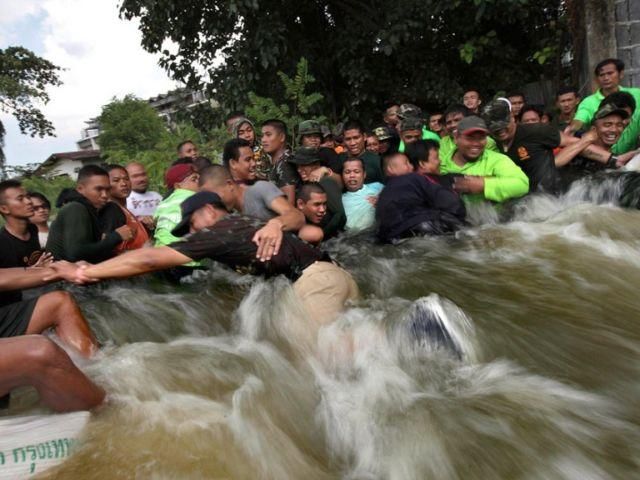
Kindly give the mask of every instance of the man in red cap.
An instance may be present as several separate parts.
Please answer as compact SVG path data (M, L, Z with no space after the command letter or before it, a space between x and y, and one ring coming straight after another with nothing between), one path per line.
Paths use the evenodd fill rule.
M169 245L179 239L171 234L171 230L178 224L181 219L181 213L180 206L182 202L198 191L198 183L199 175L195 171L192 164L178 164L169 168L165 175L165 183L171 194L159 204L154 215L156 223L156 229L154 235L154 242L155 246L160 246Z

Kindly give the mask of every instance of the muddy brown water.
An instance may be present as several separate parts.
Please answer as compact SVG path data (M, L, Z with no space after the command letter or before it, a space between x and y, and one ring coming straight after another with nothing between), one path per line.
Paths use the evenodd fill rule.
M639 478L640 318L640 211L622 209L609 202L613 186L578 185L562 198L537 196L518 203L507 222L492 208L476 208L471 213L474 225L454 237L414 239L397 246L380 246L361 238L344 239L330 245L331 252L355 276L364 296L339 321L322 329L316 339L307 335L310 330L286 280L252 280L218 267L176 288L145 278L76 290L83 310L105 347L99 357L81 368L109 391L110 405L94 413L78 450L68 461L40 478L269 479L620 479ZM457 335L465 357L460 361L407 335L406 315L417 300L440 313ZM25 397L12 408L21 413L32 408Z

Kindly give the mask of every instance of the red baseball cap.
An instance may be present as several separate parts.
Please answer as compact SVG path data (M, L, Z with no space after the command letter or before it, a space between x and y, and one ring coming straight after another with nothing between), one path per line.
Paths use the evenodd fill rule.
M188 177L195 172L192 164L178 164L169 168L165 174L165 184L169 189L173 189L175 184L184 181Z

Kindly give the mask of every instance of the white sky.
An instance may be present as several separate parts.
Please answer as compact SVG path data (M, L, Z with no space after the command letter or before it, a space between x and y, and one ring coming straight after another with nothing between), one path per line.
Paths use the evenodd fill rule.
M4 151L9 165L20 165L43 162L52 153L76 150L76 144L85 121L100 114L101 108L115 96L120 97L131 92L141 98L147 98L167 91L177 86L157 64L158 57L145 52L140 45L141 35L137 28L137 22L120 20L118 16L119 3L115 0L0 0L0 48L11 46L24 46L64 69L60 75L64 85L48 89L51 101L41 109L54 124L57 137L33 138L21 134L13 117L6 114L0 114L0 118L7 129Z

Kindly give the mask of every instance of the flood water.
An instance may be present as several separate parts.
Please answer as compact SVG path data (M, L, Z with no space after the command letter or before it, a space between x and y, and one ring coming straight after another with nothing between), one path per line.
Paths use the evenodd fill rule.
M397 246L379 246L364 238L343 239L330 245L330 252L354 275L363 296L342 318L316 335L300 311L287 281L247 279L219 266L176 288L149 277L74 290L91 325L105 346L98 358L81 367L108 390L111 404L94 414L76 455L41 478L106 479L120 478L241 479L623 479L640 478L640 211L615 207L616 181L598 187L582 182L561 198L535 195L499 212L487 207L471 211L473 226L454 237L413 239ZM440 314L462 346L462 360L411 338L406 317L416 301ZM14 411L23 413L28 397L18 398Z

